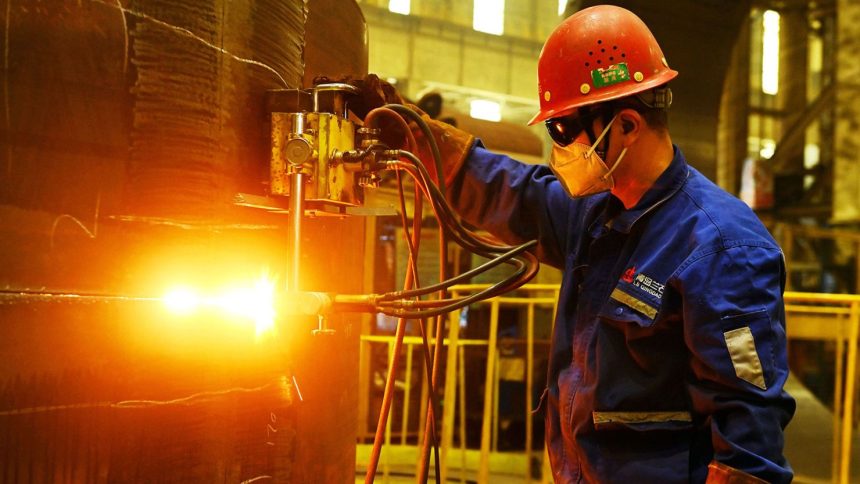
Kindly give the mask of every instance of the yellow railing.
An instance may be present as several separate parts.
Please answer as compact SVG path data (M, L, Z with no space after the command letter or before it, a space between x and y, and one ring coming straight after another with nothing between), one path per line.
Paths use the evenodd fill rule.
M547 309L553 313L559 289L555 284L524 285L514 296L497 297L477 304L489 306L490 315L487 339L460 339L460 312L451 312L444 345L448 350L446 354L444 386L439 393L439 400L446 402L441 407L440 471L442 483L449 479L449 467L456 469L462 483L468 477L481 483L491 482L490 472L521 476L524 482L532 482L531 466L535 447L542 448L542 443L532 443L533 428L530 411L537 404L533 401L534 385L544 386L544 379L534 382L535 345L547 345L548 341L535 339L536 309ZM787 318L787 333L790 340L810 340L835 342L836 352L833 427L832 482L849 483L853 419L857 370L856 366L858 331L860 327L860 296L786 292L785 299ZM497 452L499 430L499 344L498 334L500 309L513 307L523 310L525 315L524 408L525 436L524 451L517 453ZM412 382L414 371L413 348L422 344L421 337L409 336L404 339L404 362L400 362L400 394L396 397L394 405L399 405L399 435L393 435L389 418L379 472L380 482L385 482L394 465L416 462L420 447L414 446L415 438L420 442L426 410L427 390L426 378L422 378L417 423L410 423L413 413L412 396L416 389ZM466 423L465 352L467 347L480 348L487 352L482 403L483 408L479 449L466 449ZM394 340L392 336L363 335L361 352L368 352L372 345L388 345L389 362ZM454 298L483 289L488 285L461 285L450 290ZM552 482L544 454L541 450L542 476L538 482ZM359 467L366 452L366 444L359 444ZM364 435L370 435L369 428L360 427ZM456 429L458 446L454 447ZM455 426L455 416L460 418ZM803 469L796 469L801 476Z
M786 321L786 327L790 345L792 340L806 340L831 342L835 344L834 385L833 430L831 477L832 482L850 483L851 445L856 397L858 329L860 327L860 296L816 293L785 292ZM802 477L803 470L798 468L798 476Z

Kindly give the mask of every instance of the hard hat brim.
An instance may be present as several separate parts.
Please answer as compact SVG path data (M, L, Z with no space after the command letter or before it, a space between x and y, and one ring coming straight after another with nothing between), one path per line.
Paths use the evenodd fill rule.
M671 69L667 69L657 75L633 86L628 84L623 86L623 90L616 88L612 89L608 89L604 92L593 92L589 95L583 95L582 99L566 104L562 107L555 109L550 109L542 110L535 114L527 124L529 127L548 119L569 114L578 108L619 99L633 95L658 87L667 83L679 75L677 71Z

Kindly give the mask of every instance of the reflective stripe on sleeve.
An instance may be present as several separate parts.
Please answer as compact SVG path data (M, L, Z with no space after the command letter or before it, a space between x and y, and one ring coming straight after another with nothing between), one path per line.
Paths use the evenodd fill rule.
M726 343L736 374L739 378L752 384L764 390L767 389L760 360L757 353L754 340L753 335L749 327L745 326L737 329L725 332L724 336Z
M683 411L645 412L604 412L594 411L592 413L593 421L596 425L601 424L614 423L629 424L670 422L674 421L683 422L692 422L691 413Z

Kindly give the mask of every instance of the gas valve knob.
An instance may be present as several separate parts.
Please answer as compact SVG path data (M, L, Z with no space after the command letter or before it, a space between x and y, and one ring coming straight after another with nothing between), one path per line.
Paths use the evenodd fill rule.
M284 147L284 158L291 164L301 166L311 159L313 152L313 147L308 139L299 136L290 138L286 143Z

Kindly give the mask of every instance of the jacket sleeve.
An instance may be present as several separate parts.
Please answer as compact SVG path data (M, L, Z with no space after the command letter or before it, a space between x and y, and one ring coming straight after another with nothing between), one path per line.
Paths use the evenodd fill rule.
M685 342L690 352L692 373L688 384L695 413L706 416L710 428L714 457L707 482L756 482L752 480L720 480L732 475L737 479L745 473L770 482L791 482L792 470L783 455L783 430L794 413L796 403L783 389L788 373L786 350L785 317L782 295L784 284L784 266L781 251L773 245L755 242L713 249L692 258L682 267L677 284L682 298Z
M563 267L563 257L572 221L581 220L585 200L573 200L566 194L554 175L546 165L531 165L514 160L507 156L493 153L483 148L479 143L473 149L449 187L448 199L462 218L473 225L489 232L510 245L537 239L539 243L536 254L540 261L556 267Z

